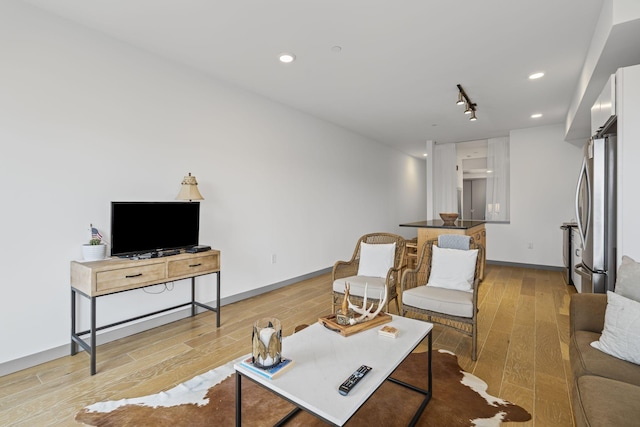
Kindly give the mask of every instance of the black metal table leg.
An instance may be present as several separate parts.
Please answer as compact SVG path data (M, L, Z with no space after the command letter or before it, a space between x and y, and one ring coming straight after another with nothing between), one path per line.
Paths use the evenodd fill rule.
M191 315L192 317L196 315L195 293L195 277L191 277Z
M194 316L198 313L196 305L211 311L216 311L216 317L217 327L220 327L220 276L219 272L212 272L217 274L217 301L216 308L196 301L195 286L195 280L196 276L191 277L191 301L182 303L173 307L169 307L159 310L98 327L97 324L97 298L104 295L92 296L72 287L71 290L71 335L70 352L72 356L78 353L80 347L89 353L90 357L90 369L91 375L95 375L97 371L96 366L96 352L97 342L96 337L98 331L114 327L126 323L191 305L191 315ZM78 295L83 296L90 300L90 328L83 331L77 331L78 323L78 317L77 313L78 305L77 299ZM82 338L85 336L90 337L91 342ZM113 292L107 295L117 292Z
M432 331L430 331L428 335L428 383L429 381L428 388L425 394L425 397L418 410L414 415L409 425L411 427L415 426L417 423L424 410L430 401L432 396Z
M236 427L240 427L242 423L241 422L241 375L240 373L236 371Z
M91 359L91 375L95 375L96 371L96 297L91 297L91 353L90 357Z
M429 356L428 363L428 380L429 382L428 391L430 398L432 395L432 334L433 330L431 330L428 335L428 352Z
M216 321L217 327L220 327L220 281L221 283L220 276L220 271L218 271L217 274L217 284L216 305Z
M74 339L74 335L76 334L76 294L74 289L72 287L71 292L71 346L70 353L72 356L78 353L78 346Z
M428 364L427 366L428 370L427 374L429 383L427 389L425 390L418 387L396 379L392 377L387 378L388 381L395 383L419 393L423 395L424 397L422 402L409 424L410 427L415 426L424 410L430 401L432 396L432 331L429 331L428 336Z

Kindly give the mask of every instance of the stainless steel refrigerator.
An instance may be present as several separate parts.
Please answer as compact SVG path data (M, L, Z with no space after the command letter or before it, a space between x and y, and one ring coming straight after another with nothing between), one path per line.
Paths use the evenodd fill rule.
M578 229L583 243L582 262L574 267L576 272L582 277L582 292L606 293L607 290L614 291L616 276L616 126L615 119L612 124L589 140L584 149L584 158L581 170L576 193L576 213Z

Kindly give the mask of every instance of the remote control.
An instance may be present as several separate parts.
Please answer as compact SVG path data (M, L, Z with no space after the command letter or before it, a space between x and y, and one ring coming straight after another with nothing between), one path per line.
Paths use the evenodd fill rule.
M340 385L338 390L341 395L346 396L357 383L373 368L363 365L355 371L349 378Z

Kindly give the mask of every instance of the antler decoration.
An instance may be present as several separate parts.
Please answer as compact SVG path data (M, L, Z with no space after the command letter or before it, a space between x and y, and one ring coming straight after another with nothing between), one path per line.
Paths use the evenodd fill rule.
M350 325L353 325L370 320L376 317L381 311L384 305L386 304L388 296L388 291L386 285L384 288L384 297L381 293L378 303L377 309L373 312L372 311L374 307L374 303L371 303L371 307L367 308L367 292L368 284L365 284L365 287L363 299L363 304L362 308L355 305L348 298L348 307L361 316L349 320Z

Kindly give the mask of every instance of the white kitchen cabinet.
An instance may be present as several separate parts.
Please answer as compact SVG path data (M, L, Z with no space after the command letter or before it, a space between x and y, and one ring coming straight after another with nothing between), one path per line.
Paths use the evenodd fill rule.
M616 115L616 77L613 73L609 78L602 91L591 109L591 135L596 135L611 117Z

